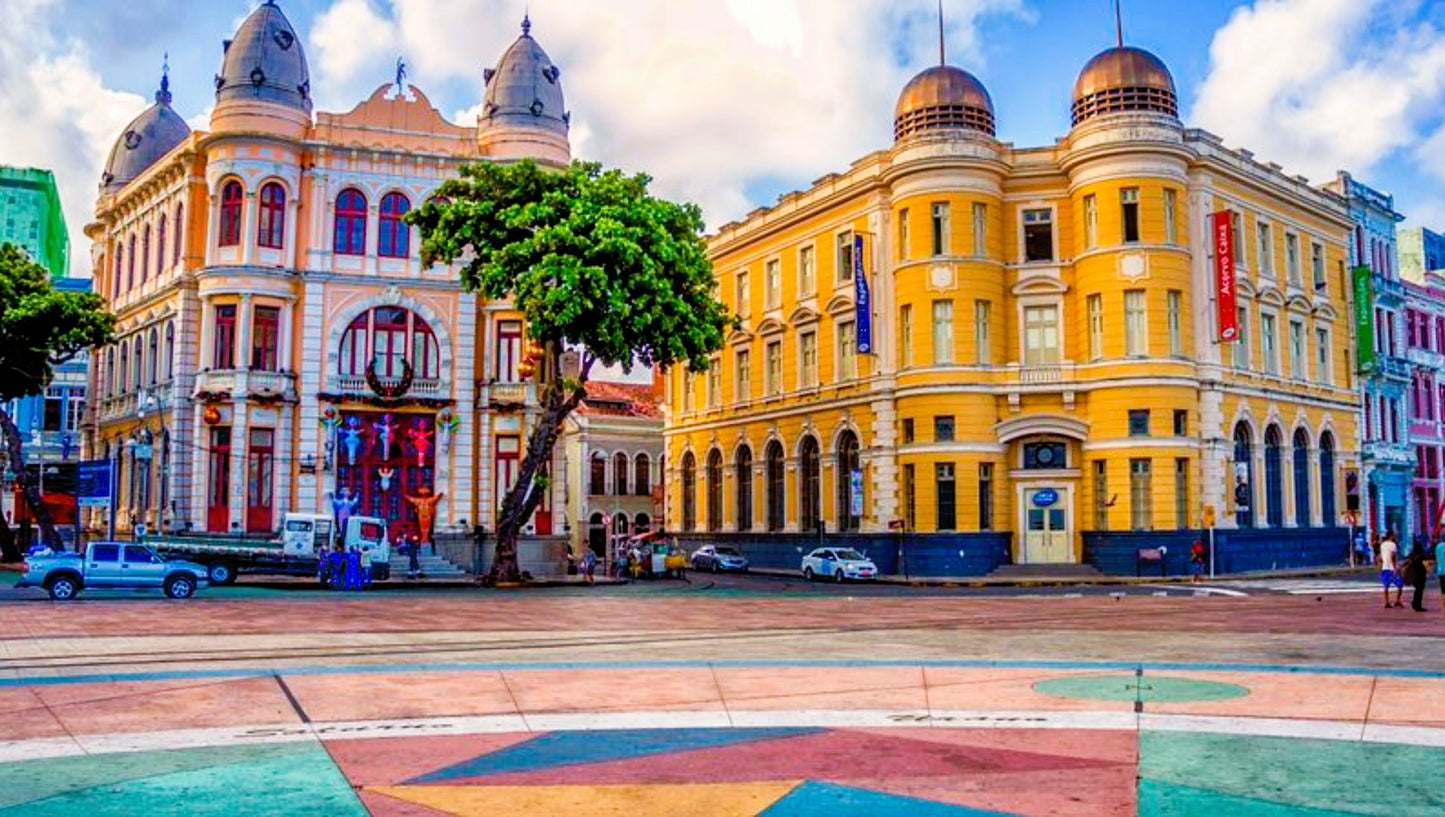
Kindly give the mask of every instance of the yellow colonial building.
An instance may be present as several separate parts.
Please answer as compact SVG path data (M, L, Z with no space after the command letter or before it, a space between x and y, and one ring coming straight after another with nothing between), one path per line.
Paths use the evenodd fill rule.
M1341 199L1178 120L1174 83L1165 65L1148 51L1110 47L1083 67L1074 88L1071 131L1053 145L1022 149L996 139L992 99L975 77L950 65L928 68L907 84L897 102L894 144L718 231L710 243L720 297L741 321L708 373L671 372L666 413L667 522L685 537L739 543L756 563L790 567L818 539L865 547L884 572L944 575L986 573L1001 564L1093 564L1105 570L1134 572L1137 549L1166 544L1175 571L1212 509L1223 569L1328 562L1345 556L1344 474L1357 460L1345 241L1351 226ZM1220 343L1212 214L1225 210L1234 234L1239 342Z

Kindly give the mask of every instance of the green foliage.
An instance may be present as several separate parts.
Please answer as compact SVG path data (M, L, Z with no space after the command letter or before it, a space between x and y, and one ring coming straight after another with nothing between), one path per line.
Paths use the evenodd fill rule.
M444 183L432 199L406 217L423 235L422 256L424 264L460 262L463 285L491 299L511 298L525 316L531 338L585 348L604 364L667 366L685 361L694 370L706 369L709 355L721 347L731 320L726 309L713 295L714 283L699 208L654 198L648 192L649 177L602 169L598 164L577 162L564 171L545 170L529 160L513 164L479 163L462 168L460 177Z
M104 310L101 298L97 294L59 291L52 287L47 271L20 249L9 243L0 246L0 402L41 393L52 378L54 365L69 359L84 350L110 343L114 328L114 317Z

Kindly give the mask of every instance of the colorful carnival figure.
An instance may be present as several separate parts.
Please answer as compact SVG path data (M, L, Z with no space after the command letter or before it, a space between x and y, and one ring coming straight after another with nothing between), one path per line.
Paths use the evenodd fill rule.
M384 467L378 469L377 473L381 491L385 492L389 491L392 479L395 473L395 469L390 467Z
M433 433L428 427L428 421L424 418L418 417L414 422L413 427L405 432L410 440L416 454L418 467L424 467L427 454L430 449Z
M346 525L351 514L355 511L361 500L360 495L352 495L349 487L343 486L340 490L339 495L328 493L331 498L331 502L337 525L337 535L344 541L346 533Z
M344 428L341 433L342 441L346 448L348 456L348 464L354 466L357 454L361 444L361 438L364 434L359 418L353 415L346 419Z
M393 418L392 413L385 413L381 419L373 423L373 430L375 431L383 460L391 460L391 448L396 432L400 426Z
M418 523L419 535L424 541L431 542L431 529L436 504L443 498L444 494L433 495L430 488L422 485L418 490L418 496L403 496L416 510L418 517Z
M452 440L460 425L460 419L448 409L443 411L437 418L437 426L440 433L441 448L444 453L449 453Z
M325 469L329 470L332 466L336 443L337 431L342 423L334 407L328 407L319 422L324 432Z

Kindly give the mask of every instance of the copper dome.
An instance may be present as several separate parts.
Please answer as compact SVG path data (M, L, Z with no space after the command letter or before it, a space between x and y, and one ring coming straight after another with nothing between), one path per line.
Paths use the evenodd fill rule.
M994 112L990 97L983 85L969 73L953 66L939 65L927 69L915 76L905 87L900 95L895 111L895 138L900 139L918 132L939 128L959 128L980 131L991 136L995 134Z
M1171 74L1162 61L1148 51L1128 46L1109 48L1097 55L1086 64L1075 83L1072 110L1072 123L1077 125L1093 116L1110 113L1145 111L1177 117L1177 98Z

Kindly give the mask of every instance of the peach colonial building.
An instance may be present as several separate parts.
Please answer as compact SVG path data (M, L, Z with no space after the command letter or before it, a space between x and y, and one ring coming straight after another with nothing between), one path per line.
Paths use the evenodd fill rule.
M1106 50L1085 66L1075 86L1072 130L1053 145L1022 149L996 139L990 95L970 73L944 65L926 69L906 85L896 106L895 143L719 231L710 241L719 292L743 322L706 374L672 373L666 415L668 526L690 537L742 544L756 563L797 568L799 554L826 537L865 547L886 573L963 574L988 572L1001 563L1092 563L1107 570L1133 572L1136 548L1168 543L1176 572L1210 508L1219 526L1221 565L1227 569L1343 560L1343 471L1358 460L1345 242L1351 225L1341 199L1179 122L1171 74L1153 54L1123 46ZM1228 210L1236 240L1239 342L1218 344L1211 213Z
M418 234L399 219L467 161L531 158L555 167L569 163L568 120L557 70L523 24L523 34L486 74L485 111L475 128L449 124L417 88L387 84L346 114L314 113L302 40L273 1L256 8L225 45L209 132L192 132L174 111L165 78L154 103L117 139L89 228L97 288L120 318L116 344L97 353L87 437L90 458L112 458L119 473L119 530L140 522L168 530L269 533L287 510L331 511L328 494L344 490L361 498L356 512L382 515L414 530L416 511L405 498L426 487L445 495L436 509L438 532L490 528L501 489L515 472L536 399L517 371L524 341L521 317L506 302L488 302L461 290L454 268L421 266ZM534 519L536 533L551 534L551 497Z

